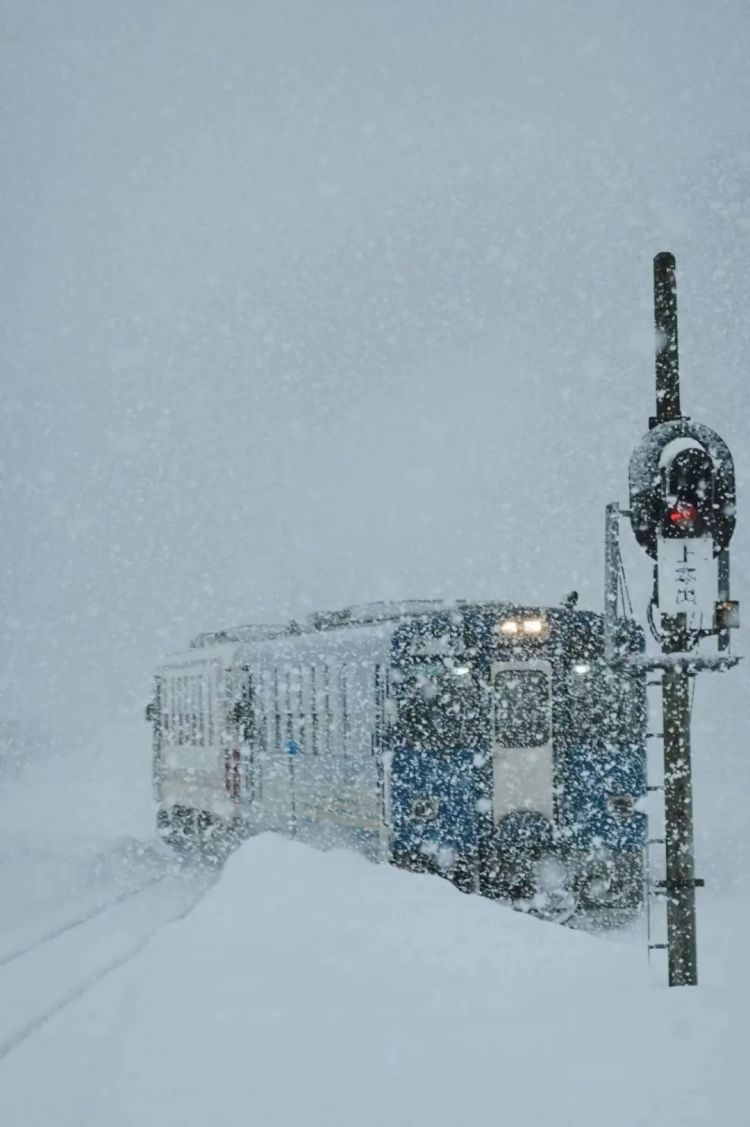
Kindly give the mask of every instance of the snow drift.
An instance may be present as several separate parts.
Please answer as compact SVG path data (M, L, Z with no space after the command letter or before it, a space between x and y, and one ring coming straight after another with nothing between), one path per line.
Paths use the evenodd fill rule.
M703 984L696 990L668 990L649 980L641 936L615 934L602 938L549 925L457 891L436 878L412 876L346 853L323 853L266 834L247 843L229 862L222 878L188 918L165 927L139 956L58 1016L0 1067L0 1116L4 1123L176 1127L245 1124L380 1127L482 1125L606 1127L688 1127L714 1121L728 1127L742 1123L739 1076L747 971L739 979L741 929L720 903L706 913L702 962Z

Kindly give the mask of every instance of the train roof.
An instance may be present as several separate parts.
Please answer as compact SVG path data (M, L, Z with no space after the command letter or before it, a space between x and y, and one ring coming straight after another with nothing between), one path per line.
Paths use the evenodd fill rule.
M338 610L312 613L301 623L294 620L285 624L247 624L212 632L202 632L192 639L187 650L169 654L161 664L162 668L184 667L216 660L229 664L236 662L238 653L258 643L277 641L293 642L295 637L311 640L326 634L339 637L352 627L402 626L454 614L464 617L490 614L507 615L542 614L551 620L567 618L587 631L603 626L603 614L576 608L567 600L557 607L497 600L404 600L395 602L382 601L355 605ZM643 636L641 628L632 619L619 619L620 628L634 643Z
M475 612L517 613L522 610L527 613L540 612L547 614L571 614L583 621L594 621L602 619L602 614L571 607L568 603L558 607L549 607L538 604L493 600L465 600L412 599L391 602L379 601L354 605L337 610L313 612L302 622L294 620L284 624L248 624L211 632L200 633L190 640L190 649L204 649L306 635L349 627L395 622L407 622L414 619L453 613L464 615Z
M262 624L248 624L213 632L203 632L193 637L189 644L191 649L199 649L230 643L250 643L283 636L294 632L288 624L270 625Z
M355 605L337 610L311 613L303 622L293 620L285 624L272 625L252 624L233 627L214 632L203 632L192 638L189 644L191 649L210 648L228 643L247 643L313 633L355 625L367 625L404 620L450 610L459 605L441 600L406 600L397 602L375 602Z

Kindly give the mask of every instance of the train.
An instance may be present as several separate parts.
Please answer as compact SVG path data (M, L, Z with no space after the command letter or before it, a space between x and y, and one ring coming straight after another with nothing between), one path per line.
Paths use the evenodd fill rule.
M645 646L642 629L631 619L615 618L613 644L618 661L605 660L605 616L576 608L572 599L557 607L498 602L412 600L354 606L282 625L249 625L196 636L185 651L167 657L157 670L147 715L153 726L153 780L159 835L177 850L218 854L253 834L271 830L323 848L346 847L408 870L440 874L461 889L555 916L584 908L636 908L641 903L646 832L646 680L636 657Z

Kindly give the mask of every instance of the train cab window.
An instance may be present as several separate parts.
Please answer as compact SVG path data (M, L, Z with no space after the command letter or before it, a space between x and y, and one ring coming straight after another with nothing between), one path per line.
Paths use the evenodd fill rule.
M617 728L617 702L619 690L618 686L620 678L612 674L601 661L582 660L573 664L567 677L568 699L568 712L571 733L578 737L596 730L604 735L608 729Z
M396 741L419 750L427 750L444 753L475 745L480 707L479 687L475 677L462 666L456 666L440 661L419 661L402 671L394 686L397 711L395 734Z
M494 681L494 718L495 740L502 748L532 748L542 746L550 740L551 717L549 677L544 670L529 668L525 669L504 669L496 673Z

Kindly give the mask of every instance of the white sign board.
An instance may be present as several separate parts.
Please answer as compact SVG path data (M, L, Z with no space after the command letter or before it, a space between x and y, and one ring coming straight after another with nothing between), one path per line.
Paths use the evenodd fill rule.
M657 544L658 582L658 605L660 613L666 615L687 614L687 626L692 629L711 628L713 624L714 607L717 597L717 561L713 555L713 542L711 537L702 537L679 539L663 539L659 536Z

